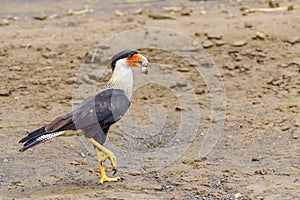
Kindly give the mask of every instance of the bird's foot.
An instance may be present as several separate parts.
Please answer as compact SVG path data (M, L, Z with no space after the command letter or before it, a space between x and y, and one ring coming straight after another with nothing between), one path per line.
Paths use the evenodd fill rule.
M100 184L103 184L105 182L116 182L120 180L123 180L119 177L117 177L111 178L107 177L104 169L103 164L102 162L98 163L100 164L100 169L101 177ZM115 176L116 171L115 167L114 169L113 167L114 174Z
M100 184L103 184L105 182L116 182L121 180L123 180L119 177L110 178L105 175L104 177L102 174L102 177L100 181Z

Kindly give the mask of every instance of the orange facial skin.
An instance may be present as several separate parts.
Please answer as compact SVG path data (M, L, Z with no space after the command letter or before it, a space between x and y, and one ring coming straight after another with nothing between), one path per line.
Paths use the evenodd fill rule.
M141 66L143 62L146 58L140 54L135 54L126 58L129 66L138 67L140 67Z

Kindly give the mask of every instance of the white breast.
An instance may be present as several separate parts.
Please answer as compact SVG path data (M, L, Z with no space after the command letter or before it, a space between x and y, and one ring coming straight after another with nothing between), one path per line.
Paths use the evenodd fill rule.
M131 67L128 66L126 59L121 59L117 61L116 64L114 71L111 78L108 83L107 82L106 88L118 88L124 90L129 99L130 98L131 98L133 90L133 76Z

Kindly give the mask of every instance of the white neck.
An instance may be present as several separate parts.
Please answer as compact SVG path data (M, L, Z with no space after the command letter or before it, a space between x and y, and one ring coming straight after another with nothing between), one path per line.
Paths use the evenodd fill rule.
M114 71L110 79L106 85L106 88L116 88L124 90L129 99L130 98L131 98L133 90L133 77L131 67L128 66L126 59L121 59L116 62Z

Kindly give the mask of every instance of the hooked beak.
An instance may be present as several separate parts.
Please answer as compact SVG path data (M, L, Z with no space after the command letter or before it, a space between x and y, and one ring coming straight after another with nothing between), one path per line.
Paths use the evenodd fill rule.
M127 58L127 63L128 61L129 66L137 67L141 67L143 75L144 74L148 74L148 70L147 67L149 63L147 59L147 58L140 54L135 54Z

